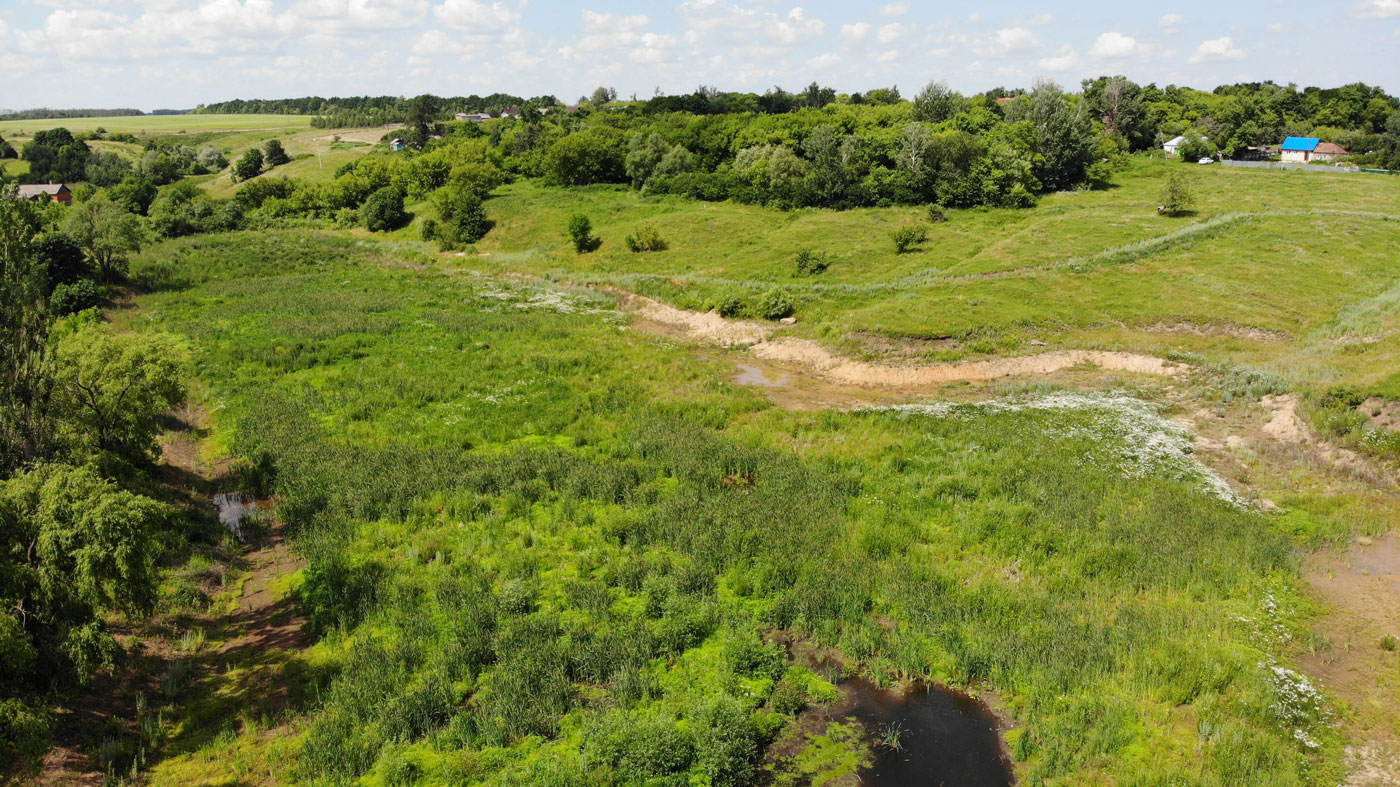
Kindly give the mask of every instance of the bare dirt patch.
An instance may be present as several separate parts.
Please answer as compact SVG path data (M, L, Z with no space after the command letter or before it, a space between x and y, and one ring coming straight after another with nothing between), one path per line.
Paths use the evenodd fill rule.
M1388 400L1377 397L1372 397L1365 400L1360 406L1359 411L1366 416L1373 427L1394 432L1400 430L1400 402Z
M1200 336L1218 336L1238 338L1260 341L1280 341L1286 339L1287 335L1281 332L1228 322L1212 323L1200 323L1185 321L1159 321L1159 322L1139 328L1148 332L1157 333L1189 334Z
M1400 637L1400 538L1392 533L1377 539L1360 538L1344 552L1318 553L1309 558L1304 576L1313 593L1325 604L1328 611L1315 624L1323 645L1300 657L1300 665L1349 708L1345 723L1357 745L1348 750L1348 764L1352 771L1347 785L1400 785L1400 720L1393 711L1400 702L1400 650L1392 649L1385 637Z
M1295 395L1273 396L1262 397L1261 403L1273 412L1271 418L1262 428L1263 433L1274 439L1293 444L1308 442L1311 436L1310 430L1298 415L1299 398Z
M759 359L791 365L843 385L878 387L918 387L964 382L983 382L1005 377L1046 375L1086 364L1105 370L1171 376L1182 374L1188 368L1154 356L1123 352L1088 350L1059 350L1026 356L966 362L922 365L895 365L859 361L836 355L814 340L790 337L772 338L773 328L757 323L724 318L715 312L701 313L686 311L641 296L622 294L619 305L640 319L640 326L670 336L733 347L747 347Z

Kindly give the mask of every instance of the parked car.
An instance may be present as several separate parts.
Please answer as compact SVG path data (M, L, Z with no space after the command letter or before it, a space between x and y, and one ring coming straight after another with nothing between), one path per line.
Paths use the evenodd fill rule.
M1215 159L1208 157L1204 157L1199 159L1197 163L1200 165L1206 165L1214 163Z

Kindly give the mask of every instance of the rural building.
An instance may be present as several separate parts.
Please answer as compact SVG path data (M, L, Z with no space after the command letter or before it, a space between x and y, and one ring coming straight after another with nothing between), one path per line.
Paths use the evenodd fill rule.
M492 118L489 114L484 112L479 112L475 113L458 113L454 116L457 121L467 121L477 123L481 123Z
M50 201L71 204L72 194L69 188L63 184L29 184L31 185L19 185L17 197L32 201Z
M1186 137L1179 135L1163 144L1163 150L1169 154L1175 155L1177 152L1179 147L1186 142Z
M517 118L519 115L519 110L514 108L509 108L502 111L500 115L501 118Z
M1286 162L1295 162L1330 161L1348 152L1340 146L1330 142L1322 142L1319 138L1297 137L1288 137L1280 147L1282 160Z
M405 146L403 142L400 138L392 139L389 144L390 150L396 152L404 150Z

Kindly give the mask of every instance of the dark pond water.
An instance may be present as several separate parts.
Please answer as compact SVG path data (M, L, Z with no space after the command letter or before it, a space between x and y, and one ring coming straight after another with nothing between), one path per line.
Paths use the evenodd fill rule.
M877 741L888 729L898 729L898 749L876 744L874 766L861 773L862 783L879 787L1009 787L1014 784L1014 777L1000 739L997 719L985 705L967 695L938 686L917 685L907 691L878 689L867 680L852 680L843 684L851 691L854 705L847 714L857 718Z

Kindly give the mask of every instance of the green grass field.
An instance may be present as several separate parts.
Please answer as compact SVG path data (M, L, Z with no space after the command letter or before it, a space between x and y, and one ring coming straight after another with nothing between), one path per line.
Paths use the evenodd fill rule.
M62 127L74 132L104 128L108 131L129 133L139 136L205 131L226 131L256 129L288 129L309 128L311 116L238 114L230 115L206 114L187 115L157 115L0 121L0 137L29 137L34 131Z
M1400 512L1375 435L1316 402L1340 382L1382 399L1400 400L1400 178L1231 170L1135 159L1113 188L1047 195L1031 210L953 210L938 224L915 208L787 211L644 195L622 187L555 188L522 179L486 200L492 231L467 252L442 252L418 239L430 204L397 232L275 228L153 242L131 260L131 299L107 313L116 330L173 333L191 348L198 467L221 468L213 483L270 501L252 525L279 528L303 563L250 562L237 543L200 544L164 571L161 613L133 633L156 663L109 699L144 716L86 743L107 770L150 784L849 785L878 734L822 717L852 675L883 685L930 680L994 697L1020 784L1277 785L1341 784L1355 752L1393 725L1400 675L1382 644L1353 636L1343 623L1368 610L1328 608L1312 590L1311 552L1393 531ZM1177 377L1112 371L1086 364L1052 375L881 392L874 408L870 389L821 381L820 370L773 367L828 390L818 409L784 408L781 397L733 381L751 351L690 343L631 318L605 288L635 292L698 311L736 300L749 320L763 295L779 289L794 301L796 324L771 323L775 336L811 339L854 359L894 364L960 361L1070 349L1130 350L1190 363ZM297 159L270 174L324 180L381 133L246 126L192 129L233 157L276 136ZM1271 437L1279 399L1288 395L1333 447ZM1198 201L1194 214L1170 219L1155 212L1167 167L1180 167ZM262 619L238 613L252 595L296 623L261 647ZM579 255L565 241L572 214L588 214L602 247ZM927 225L929 239L915 252L896 255L889 232L907 224ZM658 228L667 250L631 254L623 238L646 224ZM831 265L819 275L796 275L798 250L825 252ZM1334 678L1344 670L1376 675L1364 696ZM201 181L214 197L237 193L226 173ZM804 663L775 643L790 640L822 658Z

